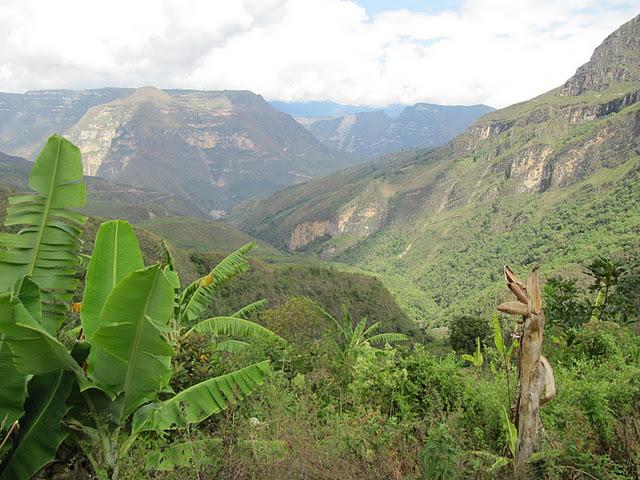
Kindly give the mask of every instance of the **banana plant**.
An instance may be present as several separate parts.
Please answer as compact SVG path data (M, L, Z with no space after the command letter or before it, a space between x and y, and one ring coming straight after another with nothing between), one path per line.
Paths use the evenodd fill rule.
M511 362L519 347L519 343L517 339L512 340L508 347L504 344L504 337L499 318L496 314L492 318L493 336L495 347L496 347L497 357L499 364L499 369L504 372L507 384L507 399L511 399ZM497 374L497 370L492 361L490 365L491 372L495 375Z
M35 193L10 198L4 226L22 226L17 234L0 232L0 291L6 291L12 288L18 280L25 276L29 277L41 287L43 301L42 323L49 333L54 334L64 319L66 307L78 285L75 273L80 261L79 253L81 249L80 228L87 218L69 209L85 207L86 201L86 190L83 181L83 170L79 149L59 135L50 137L35 162L29 177L29 186Z
M215 291L249 268L247 255L254 246L253 242L241 247L223 259L206 275L194 281L180 292L179 283L173 267L173 259L168 247L164 244L165 271L175 276L174 284L176 288L172 326L170 337L175 344L179 344L181 340L194 333L208 333L217 339L216 348L220 351L235 353L245 348L250 344L245 340L268 339L280 342L285 342L282 338L270 330L246 318L263 308L267 303L264 299L247 305L229 316L220 316L200 319L208 308Z
M464 360L472 364L477 369L481 368L484 363L484 358L481 351L480 340L479 336L476 339L476 350L473 355L467 354L462 354L461 357Z
M162 432L200 422L249 394L265 381L269 371L268 362L263 361L197 384L176 394L168 395L174 349L168 337L175 301L176 277L160 264L144 267L138 242L130 225L121 221L106 222L99 229L87 273L80 317L82 332L71 351L55 337L61 314L66 310L79 260L80 230L68 223L79 223L82 217L64 208L78 206L82 170L78 149L61 137L53 136L33 167L30 184L40 195L27 195L26 201L12 200L11 204L25 207L9 213L10 225L22 222L23 228L14 236L1 236L0 274L2 289L0 300L0 417L5 432L0 432L0 480L20 480L30 478L53 459L61 442L68 438L80 447L100 479L118 479L119 464L138 437L146 431Z
M406 335L399 333L376 333L382 324L378 321L367 328L367 317L364 318L354 327L348 308L344 305L341 321L338 320L319 306L318 308L321 314L335 326L343 342L344 350L348 352L353 351L365 344L373 345L381 345L404 341L408 339Z

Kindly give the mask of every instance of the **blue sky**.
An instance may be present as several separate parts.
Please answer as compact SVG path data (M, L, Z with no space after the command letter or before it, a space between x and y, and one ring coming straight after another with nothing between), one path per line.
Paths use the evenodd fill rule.
M105 2L78 0L1 0L0 5L0 91L22 92L27 90L57 88L88 88L153 85L162 88L249 89L271 100L300 101L317 100L378 107L400 103L483 104L500 107L531 98L562 84L584 63L607 35L640 12L640 0L483 0L449 1L385 0L112 0Z
M358 0L357 3L366 9L368 14L372 15L384 11L404 9L415 12L423 12L438 13L447 10L458 10L463 1L459 0L395 0Z

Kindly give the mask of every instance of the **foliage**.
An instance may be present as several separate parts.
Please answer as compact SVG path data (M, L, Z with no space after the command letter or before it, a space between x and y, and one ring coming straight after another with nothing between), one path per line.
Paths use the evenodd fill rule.
M551 327L558 327L567 338L567 342L571 344L576 334L583 325L590 320L591 306L585 299L580 297L580 293L575 280L566 280L559 277L551 277L544 287L544 307L546 320Z
M484 363L484 358L481 351L480 344L480 339L476 337L476 350L473 355L466 354L462 354L461 357L464 360L472 364L476 368L481 368Z
M362 319L355 325L351 318L347 307L344 305L342 317L340 321L335 318L320 307L320 311L326 319L331 322L340 335L343 348L346 352L351 352L355 351L366 344L371 345L383 345L391 343L405 341L408 339L406 335L399 333L376 333L381 325L379 321L367 327L367 321L366 317Z
M480 343L485 343L491 334L491 328L485 318L479 316L461 315L453 318L450 323L449 330L449 335L451 346L456 352L474 353L476 345L476 339L479 339Z
M408 319L406 315L398 306L393 296L380 280L370 275L340 270L332 266L320 265L301 258L292 264L269 264L253 258L248 260L252 268L246 274L223 286L214 293L208 314L214 316L222 315L226 312L234 311L261 298L268 298L270 307L276 308L284 304L292 297L307 297L321 305L325 305L333 316L341 316L340 305L348 304L353 315L358 318L367 317L373 322L381 322L383 331L398 331L418 340L424 339L424 334L416 324ZM190 258L198 267L198 272L204 276L223 256L212 253L193 253Z
M62 301L70 301L71 279L78 265L79 229L66 225L65 220L80 222L81 216L62 208L76 206L85 187L76 181L83 170L77 149L62 138L53 136L32 168L32 185L42 196L26 195L12 202L19 206L9 213L9 223L34 222L14 236L3 234L2 239L6 248L0 270L4 282L17 276L15 285L4 285L5 293L0 293L0 351L6 384L11 390L0 405L2 421L17 419L22 426L11 440L11 448L3 450L1 479L28 479L54 457L59 446L69 433L100 478L117 478L121 460L142 432L150 430L158 432L197 423L228 407L230 403L247 395L263 382L269 371L267 362L260 362L202 382L165 398L172 372L171 361L174 351L167 335L179 284L167 254L167 265L144 266L137 240L129 224L121 221L107 222L100 227L88 268L81 319L84 334L75 341L71 351L57 338ZM198 284L188 299L198 298L201 305L205 286ZM218 268L219 281L227 279L234 269ZM28 385L28 396L21 410L17 401L26 398L22 390ZM42 290L36 281L46 286Z

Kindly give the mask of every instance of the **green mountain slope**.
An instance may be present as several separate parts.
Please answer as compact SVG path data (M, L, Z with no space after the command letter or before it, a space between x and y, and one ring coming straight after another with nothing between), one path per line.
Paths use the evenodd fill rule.
M528 101L486 115L447 145L426 154L345 171L284 190L238 214L236 222L247 231L279 247L310 252L380 273L413 318L436 324L459 309L485 309L496 302L495 294L504 262L522 270L539 261L546 271L571 268L597 254L631 249L639 243L640 216L640 17L636 17L606 39L586 64L565 85Z
M230 225L216 221L207 221L190 217L165 217L146 221L138 224L143 228L155 233L175 245L183 249L203 252L210 251L233 250L253 241L256 245L250 256L271 260L283 257L292 257L263 241L250 236Z
M340 316L343 305L347 305L354 319L369 318L370 324L380 321L384 331L393 331L406 333L416 338L424 338L421 329L400 309L393 296L380 280L373 276L360 273L343 271L320 264L304 264L296 263L269 264L257 259L250 259L251 269L223 287L215 294L210 311L210 315L220 315L237 310L243 306L261 299L267 299L269 308L282 306L289 298L300 296L312 299L335 316ZM207 273L214 264L221 259L221 255L213 253L193 254L191 258L202 274Z

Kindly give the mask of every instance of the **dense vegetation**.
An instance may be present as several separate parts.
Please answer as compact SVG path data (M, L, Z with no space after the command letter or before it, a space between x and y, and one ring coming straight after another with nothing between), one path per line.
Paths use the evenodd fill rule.
M68 209L81 207L84 200L77 149L59 137L53 137L31 171L30 186L38 193L11 198L0 254L0 378L0 479L27 479L40 472L42 478L209 478L446 479L463 478L634 479L640 475L640 335L640 256L629 248L620 256L599 256L596 243L592 260L570 275L548 278L543 292L547 319L545 353L555 370L558 397L543 408L544 442L525 472L514 470L515 429L507 413L515 396L517 344L511 340L513 320L463 313L450 324L450 340L427 340L416 334L411 342L399 332L409 325L384 288L369 277L310 266L274 265L246 259L251 243L228 255L196 253L176 259L167 247L142 230L138 236L126 221L89 222L84 235L89 240L83 248L78 226L87 220ZM193 281L181 290L178 272L181 263L191 265ZM79 271L82 248L88 254L85 271ZM274 297L269 305L261 296Z

